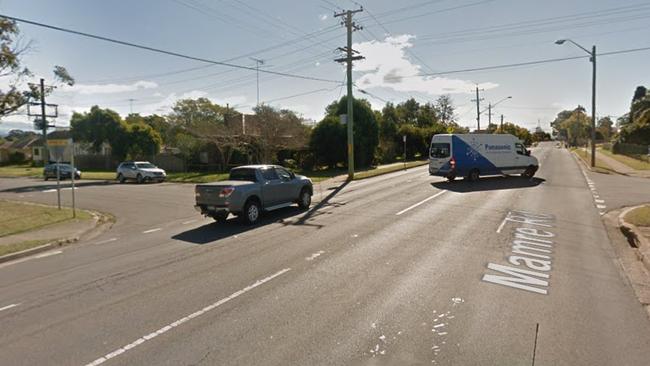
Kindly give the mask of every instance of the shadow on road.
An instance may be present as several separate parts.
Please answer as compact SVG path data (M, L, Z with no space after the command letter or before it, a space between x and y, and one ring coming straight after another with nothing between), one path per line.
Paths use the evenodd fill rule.
M327 212L320 211L328 206L337 205L329 201L335 196L350 182L346 181L331 192L322 200L306 211L302 210L295 206L264 213L257 224L253 225L247 225L241 222L238 218L231 215L229 219L224 223L212 223L174 235L172 239L180 240L194 244L206 244L237 235L257 228L276 223L287 226L292 225L310 226L319 229L323 227L323 225L311 223L310 220L320 215L327 214Z
M535 177L528 179L520 177L511 177L498 176L494 177L484 177L475 182L470 182L466 180L450 182L448 181L444 181L431 183L432 186L438 189L461 193L485 191L508 189L532 188L537 186L545 181L545 179Z
M52 183L48 183L35 185L15 187L2 190L0 192L21 193L36 192L54 189L58 188L56 182ZM103 186L115 184L117 183L114 181L75 181L75 187L78 188L94 186ZM61 182L60 187L62 189L71 187L71 181L64 181L66 182Z

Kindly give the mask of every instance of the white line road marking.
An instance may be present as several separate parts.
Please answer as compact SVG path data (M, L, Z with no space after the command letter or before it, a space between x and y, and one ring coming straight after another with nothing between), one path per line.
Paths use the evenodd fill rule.
M600 199L596 199L594 200L596 203L600 203L601 204L605 202L604 200Z
M445 190L444 190L440 192L423 200L401 211L395 214L398 215L398 216L406 212L423 204L430 200L431 200L441 195L447 191Z
M197 221L195 218L194 220L190 220L183 222L182 221L182 225L185 225L190 224Z
M604 205L601 205L599 204L595 206L600 209L604 209L608 206Z
M58 251L49 252L35 256L34 258L43 258L55 255L61 254L63 251L60 250Z
M234 293L227 297L207 306L202 309L169 324L132 342L105 355L85 365L87 366L94 366L99 365L107 361L152 339L192 319L202 315L224 304L281 275L291 270L290 268L286 268L276 273L258 281Z
M305 258L307 261L311 261L323 254L326 253L323 251L319 251L314 253L310 256Z
M17 304L12 304L5 306L1 308L0 307L0 311L2 311L10 309L18 306L22 304L20 303L15 303Z
M148 230L141 232L144 234L152 233L153 232L159 231L162 229L160 228L155 228L153 229Z
M94 245L104 244L107 243L112 242L117 240L117 238L111 238L109 239L108 239L94 243Z
M498 233L500 233L504 226L506 222L509 215L509 213L508 213L501 223L496 231Z
M49 190L44 190L41 192L46 193L55 192L58 190L54 189L47 189Z

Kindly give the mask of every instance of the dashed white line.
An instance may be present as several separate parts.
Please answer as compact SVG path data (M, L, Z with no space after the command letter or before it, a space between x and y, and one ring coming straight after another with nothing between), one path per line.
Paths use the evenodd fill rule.
M55 255L61 254L64 251L59 250L57 251L47 252L43 254L37 255L33 258L43 258Z
M431 200L441 195L446 192L446 190L442 190L444 191L439 192L434 195L427 198L403 210L396 213L397 216L401 215L406 212L423 204L430 200Z
M190 220L183 222L182 221L182 225L185 225L193 223L197 221L195 218L194 220Z
M604 200L600 199L596 199L594 200L596 203L600 203L601 204L605 202Z
M319 251L314 253L310 256L305 258L307 261L311 261L323 254L326 253L323 251Z
M15 303L17 304L12 304L5 306L1 308L0 307L0 311L2 311L10 309L18 306L22 304L20 303Z
M503 220L496 231L498 233L500 233L506 223L509 213Z
M152 233L158 231L162 230L160 229L162 228L156 228L152 229L146 230L141 233L145 234Z
M169 324L159 329L105 355L85 365L87 366L95 366L99 365L144 343L192 319L200 316L224 304L281 275L291 270L290 268L285 268L263 279L259 280L252 284L230 295L191 314Z
M599 209L604 209L608 206L604 205L598 204L595 206Z

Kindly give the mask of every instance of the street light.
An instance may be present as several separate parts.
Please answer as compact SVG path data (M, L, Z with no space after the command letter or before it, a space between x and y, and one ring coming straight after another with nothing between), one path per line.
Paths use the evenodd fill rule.
M592 64L592 112L591 135L591 167L595 167L595 155L596 151L595 147L596 115L596 46L594 45L592 46L592 50L590 51L584 47L575 42L570 39L561 39L555 41L555 44L560 45L564 44L566 42L570 42L590 55L590 61Z

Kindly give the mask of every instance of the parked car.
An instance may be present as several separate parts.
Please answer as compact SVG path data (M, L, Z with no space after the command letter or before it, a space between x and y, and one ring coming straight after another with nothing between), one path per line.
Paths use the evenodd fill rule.
M73 171L75 179L81 179L81 172L70 164L58 163L53 163L45 166L43 172L44 180L46 181L51 178L56 180L57 176L57 170L59 170L59 179L71 179Z
M153 181L160 182L164 181L166 178L166 172L162 169L147 161L127 161L120 163L117 169L117 174L116 178L121 184L129 180L134 180L138 183L149 182Z
M211 217L218 221L225 221L230 213L240 217L245 223L252 224L257 222L262 211L269 211L289 206L297 203L300 208L305 209L309 208L313 191L313 186L310 179L296 174L280 166L270 165L251 165L234 168L230 172L229 179L225 181L196 185L195 190L196 203L195 208L204 215Z

